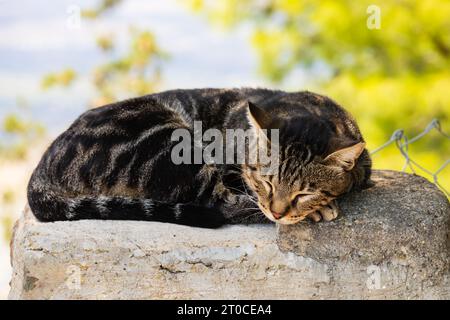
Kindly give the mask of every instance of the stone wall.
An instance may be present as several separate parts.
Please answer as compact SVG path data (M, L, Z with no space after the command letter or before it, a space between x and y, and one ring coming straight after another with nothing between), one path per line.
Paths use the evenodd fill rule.
M28 208L16 225L11 247L13 270L10 299L354 299L450 299L450 275L449 271L450 243L450 205L446 197L434 186L421 177L390 171L381 171L374 174L375 187L349 195L339 201L344 214L333 222L316 224L308 222L291 226L259 225L244 226L238 225L212 230L152 222L122 221L90 221L38 223Z

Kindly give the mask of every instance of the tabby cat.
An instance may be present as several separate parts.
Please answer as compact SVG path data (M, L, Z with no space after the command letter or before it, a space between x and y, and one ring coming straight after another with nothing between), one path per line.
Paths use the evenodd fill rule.
M228 223L260 222L269 220L283 224L292 224L308 218L315 221L336 219L339 212L335 199L350 190L364 188L370 179L371 161L362 136L353 118L342 108L327 97L308 92L287 92L263 89L194 89L169 91L127 100L87 111L51 144L32 175L28 187L28 200L33 213L41 221L93 219L136 220L159 221L208 228L216 228ZM178 143L172 139L173 130L182 128L193 132L193 121L201 121L204 130L214 128L224 131L228 129L250 129L255 135L263 129L279 130L278 152L279 166L274 174L264 175L259 164L176 164L171 161L171 149Z

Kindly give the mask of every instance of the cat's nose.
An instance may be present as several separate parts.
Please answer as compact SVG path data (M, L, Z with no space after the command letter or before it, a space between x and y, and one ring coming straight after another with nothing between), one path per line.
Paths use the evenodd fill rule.
M283 217L283 214L275 212L272 211L271 213L274 218L278 220L279 219Z
M285 203L285 201L277 199L274 199L271 204L270 207L270 211L273 217L278 220L280 219L287 214L288 208L287 203Z

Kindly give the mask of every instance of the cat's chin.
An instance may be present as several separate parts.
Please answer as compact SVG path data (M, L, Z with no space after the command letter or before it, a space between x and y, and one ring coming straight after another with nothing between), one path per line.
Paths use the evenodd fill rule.
M266 214L263 212L268 219L273 222L277 224L284 225L291 225L295 224L304 220L304 218L300 219L290 220L292 219L287 219L287 217L284 217L280 219L275 219L267 214Z

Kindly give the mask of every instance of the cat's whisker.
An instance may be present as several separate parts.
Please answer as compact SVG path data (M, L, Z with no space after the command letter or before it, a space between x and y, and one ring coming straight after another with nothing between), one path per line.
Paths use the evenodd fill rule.
M248 196L250 201L254 201L254 197L249 194L248 191L248 190L243 191L233 187L228 187L228 189L232 190L239 194L240 195Z
M245 209L240 209L239 212L255 211L261 212L259 211L262 211L258 208L243 208Z

